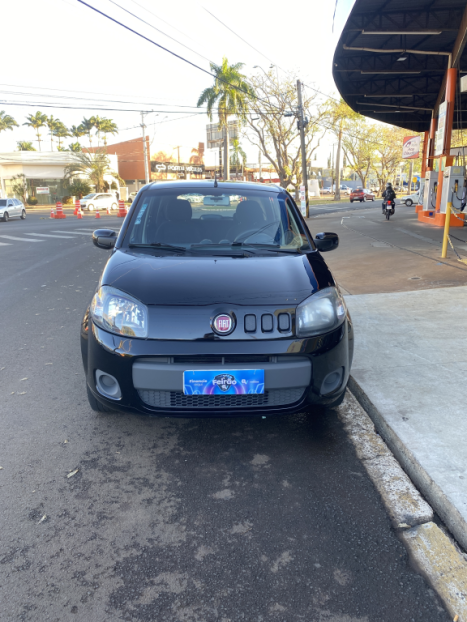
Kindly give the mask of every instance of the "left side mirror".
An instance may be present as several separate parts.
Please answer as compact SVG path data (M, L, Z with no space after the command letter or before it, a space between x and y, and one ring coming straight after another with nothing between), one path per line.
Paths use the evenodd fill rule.
M106 249L110 249L114 247L117 239L117 234L114 230L106 229L98 229L93 232L92 236L92 240L94 245L99 248Z
M321 252L325 252L333 250L337 248L339 244L339 239L337 233L327 232L318 233L314 239L314 242L317 248Z

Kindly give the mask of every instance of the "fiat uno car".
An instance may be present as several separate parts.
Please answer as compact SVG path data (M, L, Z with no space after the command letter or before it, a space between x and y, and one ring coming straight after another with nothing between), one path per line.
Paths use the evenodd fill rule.
M342 295L321 253L337 248L339 238L333 233L318 233L314 240L291 196L279 186L204 180L150 184L139 191L119 233L102 228L93 232L93 243L100 248L112 250L91 303L82 320L81 347L90 405L95 411L120 411L168 416L272 415L302 412L316 405L335 406L342 401L350 370L353 352L352 324Z

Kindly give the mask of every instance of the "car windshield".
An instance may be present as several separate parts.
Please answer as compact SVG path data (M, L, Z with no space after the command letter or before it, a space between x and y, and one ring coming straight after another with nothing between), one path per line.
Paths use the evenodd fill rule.
M96 196L96 193L92 193L90 194L89 194L83 197L83 199L90 199Z
M140 199L137 212L133 216L125 241L129 246L152 247L168 250L200 252L211 254L230 252L244 248L254 253L275 251L296 253L299 249L310 250L309 241L290 199L285 193L253 190L226 190L215 187L189 190L171 189L155 189L145 192Z

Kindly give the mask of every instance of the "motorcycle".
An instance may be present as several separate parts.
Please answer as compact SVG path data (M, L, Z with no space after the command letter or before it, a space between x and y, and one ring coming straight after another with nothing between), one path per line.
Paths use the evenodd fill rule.
M395 201L393 200L391 201L384 201L383 204L383 213L386 217L387 220L389 220L391 215L395 214Z

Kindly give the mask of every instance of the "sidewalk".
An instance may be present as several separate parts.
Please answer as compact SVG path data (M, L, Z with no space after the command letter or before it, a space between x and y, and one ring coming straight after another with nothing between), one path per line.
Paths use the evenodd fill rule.
M467 286L417 291L346 296L346 300L355 326L355 355L349 387L370 415L379 431L416 485L462 546L467 548Z

